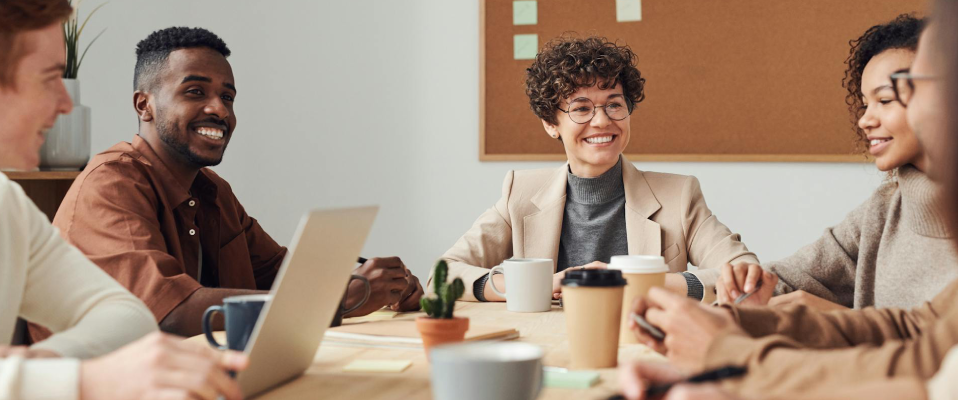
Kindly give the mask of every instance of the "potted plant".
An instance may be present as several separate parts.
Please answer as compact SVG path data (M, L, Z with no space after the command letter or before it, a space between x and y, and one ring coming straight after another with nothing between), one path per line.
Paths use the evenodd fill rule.
M103 33L105 29L95 36L80 53L79 39L89 20L105 3L95 8L89 13L81 24L79 20L79 5L80 1L76 1L74 14L63 23L64 38L66 49L66 66L63 76L63 82L74 104L73 111L69 114L59 116L53 128L47 133L45 142L41 150L41 168L55 170L77 170L83 168L89 159L91 151L91 109L81 103L78 73L86 54L90 47Z
M469 326L469 318L454 317L453 313L456 300L462 297L465 288L463 282L460 278L454 279L451 283L447 283L448 267L446 261L440 260L436 265L433 274L434 292L427 296L423 296L420 301L421 308L427 315L416 318L416 324L422 338L424 348L428 358L430 347L446 343L459 342L463 341Z

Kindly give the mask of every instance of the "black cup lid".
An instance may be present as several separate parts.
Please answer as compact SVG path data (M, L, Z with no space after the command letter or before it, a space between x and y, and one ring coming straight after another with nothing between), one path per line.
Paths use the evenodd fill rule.
M623 278L620 270L594 269L583 269L581 270L573 270L567 271L564 278L561 282L562 286L577 287L612 287L625 286L628 282Z

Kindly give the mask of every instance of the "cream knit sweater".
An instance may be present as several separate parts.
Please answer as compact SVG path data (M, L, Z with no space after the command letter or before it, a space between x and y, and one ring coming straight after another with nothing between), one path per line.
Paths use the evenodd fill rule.
M98 356L112 351L157 329L156 321L143 303L61 238L57 231L17 185L0 172L0 344L9 344L18 317L47 326L57 334L33 346L56 352L64 357L60 359L27 360L17 357L0 359L0 400L17 399L73 399L78 397L80 359Z
M854 210L838 225L827 229L821 238L789 257L780 261L768 263L764 266L781 277L776 293L786 293L800 289L833 302L852 308L879 307L911 308L931 299L949 283L958 278L958 256L934 201L937 187L924 173L909 165L899 169L897 180L883 185L864 203Z

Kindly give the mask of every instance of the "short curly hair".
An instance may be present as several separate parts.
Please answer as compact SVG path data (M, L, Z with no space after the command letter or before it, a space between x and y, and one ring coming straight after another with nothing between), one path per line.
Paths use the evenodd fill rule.
M911 14L902 14L889 22L871 27L859 38L849 41L851 47L845 63L847 67L842 83L847 90L845 102L848 106L854 129L859 139L857 144L862 152L867 152L867 134L858 126L858 122L865 112L865 108L862 96L862 75L868 62L876 56L888 50L902 49L916 52L919 38L926 21Z
M171 52L179 49L203 47L209 48L220 53L225 57L229 57L231 52L224 41L212 32L202 28L170 27L152 33L137 44L136 53L137 58L134 73L134 90L148 90L154 85L156 77L166 63Z
M583 38L567 36L554 39L547 43L537 55L531 66L527 68L526 91L532 110L537 117L553 125L558 125L557 113L560 103L580 88L597 85L604 90L621 84L630 112L634 106L645 98L644 90L645 80L636 66L638 56L626 45L621 46L603 37L590 36Z

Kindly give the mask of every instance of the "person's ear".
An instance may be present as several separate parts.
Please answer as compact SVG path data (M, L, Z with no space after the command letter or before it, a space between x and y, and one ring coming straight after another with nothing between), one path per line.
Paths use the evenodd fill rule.
M544 128L548 135L554 139L558 139L560 136L557 126L552 124L545 120L541 120L542 123Z
M138 117L141 122L148 122L152 121L154 117L152 108L152 95L143 91L138 90L134 92L133 101L134 108L137 113Z

